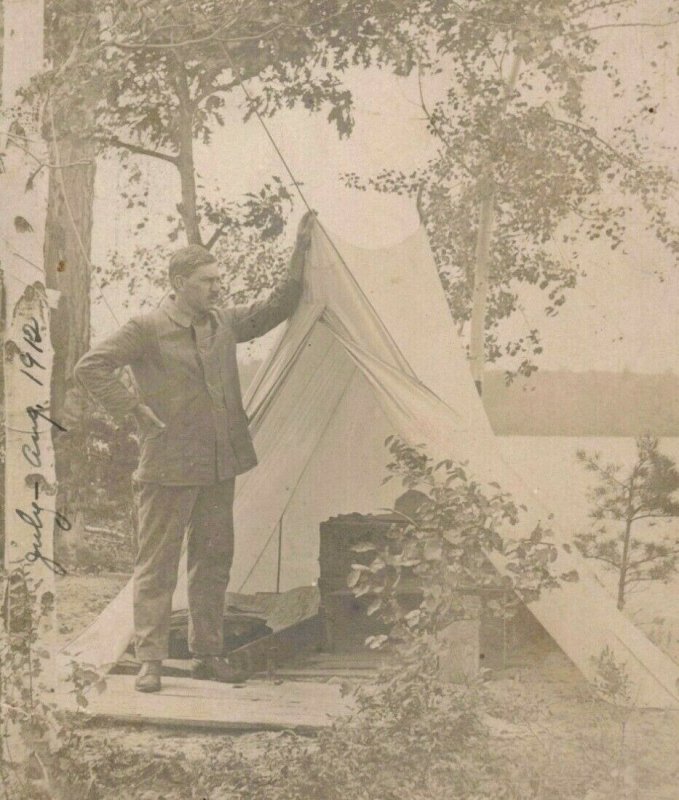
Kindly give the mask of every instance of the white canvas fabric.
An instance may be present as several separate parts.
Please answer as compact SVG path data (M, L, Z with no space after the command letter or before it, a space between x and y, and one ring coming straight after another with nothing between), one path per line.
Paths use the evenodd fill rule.
M238 479L235 504L236 552L230 590L247 592L284 590L313 583L318 575L319 524L330 517L350 512L375 513L391 506L402 489L394 482L383 486L388 456L383 440L394 433L413 445L422 444L433 458L468 462L468 473L485 484L495 480L530 510L525 519L526 533L540 520L555 532L556 542L566 544L571 537L558 529L529 489L502 458L470 374L424 233L419 231L398 246L384 250L364 250L339 241L337 248L317 225L307 260L303 300L248 390L245 400L260 466ZM643 707L679 707L679 667L659 650L621 613L584 561L560 547L555 568L559 573L577 569L581 580L545 594L529 608L588 679L594 679L594 661L607 646L632 680L634 702ZM94 624L63 652L64 661L73 658L100 665L115 661L127 645L132 634L131 591L129 585ZM174 599L175 608L186 607L185 574L182 569ZM493 558L500 571L503 561Z

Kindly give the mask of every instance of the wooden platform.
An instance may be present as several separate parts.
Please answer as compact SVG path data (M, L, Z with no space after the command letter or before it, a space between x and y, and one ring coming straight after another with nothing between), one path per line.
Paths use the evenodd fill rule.
M270 670L263 670L252 676L263 681L277 679L306 680L311 679L321 683L341 679L364 680L374 678L384 659L380 653L367 650L363 653L301 653L296 658L287 660L282 664L273 666ZM183 659L168 659L163 662L163 676L190 678L190 661ZM112 675L136 675L141 665L131 654L126 654L112 670Z
M340 679L353 681L370 680L375 678L385 659L381 653L367 649L361 652L343 653L305 653L277 667L274 675L281 679L328 681Z
M333 719L351 709L350 698L342 698L339 684L307 681L285 681L278 684L264 681L250 681L242 687L180 677L164 677L162 692L155 694L144 694L133 691L134 676L110 674L107 678L107 688L100 696L93 691L88 695L89 705L85 711L86 715L120 722L207 728L229 731L278 730L291 729L301 733L309 733L329 726ZM77 711L73 695L63 691L56 696L59 707L69 711Z

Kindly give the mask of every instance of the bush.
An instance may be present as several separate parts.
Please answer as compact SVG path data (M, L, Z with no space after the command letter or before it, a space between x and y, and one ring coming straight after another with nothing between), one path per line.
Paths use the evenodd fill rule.
M485 721L495 704L484 684L482 675L466 685L447 685L439 678L440 630L466 613L464 595L480 587L508 589L529 600L547 588L557 588L560 582L549 572L556 550L546 539L549 532L537 526L526 536L510 539L506 533L519 525L521 511L496 483L484 488L467 474L466 465L447 460L436 465L424 452L391 436L387 441L393 460L389 465L390 477L399 477L409 490L417 490L421 499L416 510L381 541L367 541L354 546L364 562L355 564L348 581L355 595L373 597L368 613L378 613L390 627L389 634L371 638L372 647L389 646L393 657L392 665L381 673L378 683L359 690L356 712L320 735L313 747L294 739L286 748L269 754L270 781L249 796L256 800L344 800L347 796L360 800L471 800L515 798L581 798L576 782L544 781L539 757L513 761L499 745ZM422 600L416 609L400 606L398 587L405 575L416 580ZM487 559L490 552L502 553L507 572L501 577Z
M369 595L373 598L367 613L377 613L391 627L390 634L373 638L369 644L374 647L398 643L402 655L410 644L417 650L423 635L435 635L453 621L467 616L469 601L478 593L483 597L515 597L513 605L535 599L544 590L558 588L559 582L549 568L556 558L556 547L547 540L551 532L538 524L527 534L519 533L522 511L497 483L483 487L467 473L466 464L446 460L436 464L420 449L410 446L392 436L386 442L393 458L387 480L396 476L411 492L416 490L421 502L402 525L395 525L384 541L366 541L353 546L364 557L373 554L367 563L355 563L347 582L356 596ZM414 579L422 598L418 609L406 608L399 601L399 587L404 576ZM486 602L486 608L499 615L514 610L500 599ZM502 575L488 560L493 553L502 555L504 567ZM560 579L576 580L576 575L560 575ZM517 530L516 538L509 536Z
M18 800L35 800L39 798L62 800L86 796L91 776L88 765L80 757L81 738L75 727L65 714L57 710L53 701L49 655L44 646L45 636L49 633L54 615L54 598L50 591L41 591L39 582L34 581L25 569L17 569L10 572L0 571L0 590L3 600L0 632L0 784L5 796ZM77 703L84 699L83 691L95 684L101 691L106 683L93 670L73 674L80 683Z
M120 422L115 421L109 414L86 403L77 416L70 417L67 432L59 436L56 445L58 452L60 472L59 483L69 515L73 516L76 511L85 510L88 522L103 523L130 522L127 517L132 497L130 476L137 464L139 451L139 438L134 423L129 417Z
M69 571L102 572L130 571L132 565L134 545L133 536L134 525L131 475L138 462L139 438L134 423L129 417L118 423L111 416L84 400L80 393L71 391L65 410L65 423L67 430L55 439L60 507L73 524L71 533L58 535L55 544L61 562Z

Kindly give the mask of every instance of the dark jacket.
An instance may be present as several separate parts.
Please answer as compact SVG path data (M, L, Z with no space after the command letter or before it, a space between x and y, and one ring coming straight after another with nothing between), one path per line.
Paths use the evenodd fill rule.
M116 333L93 348L80 359L75 368L75 379L115 418L130 412L141 402L150 407L165 424L165 428L140 431L141 445L140 463L135 476L138 480L170 485L203 485L233 477L254 467L257 461L243 408L236 356L236 344L265 334L292 314L301 295L301 276L296 269L266 300L247 306L211 310L200 323L192 323L169 297L156 311L134 317ZM130 366L139 391L138 396L128 390L117 374L122 366Z

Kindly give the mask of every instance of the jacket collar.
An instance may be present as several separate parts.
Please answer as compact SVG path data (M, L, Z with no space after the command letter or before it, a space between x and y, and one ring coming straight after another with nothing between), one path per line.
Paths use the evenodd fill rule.
M169 318L179 326L187 328L191 327L194 322L199 322L180 309L177 305L175 295L171 294L163 301L160 307ZM210 313L209 311L205 318L209 318Z

